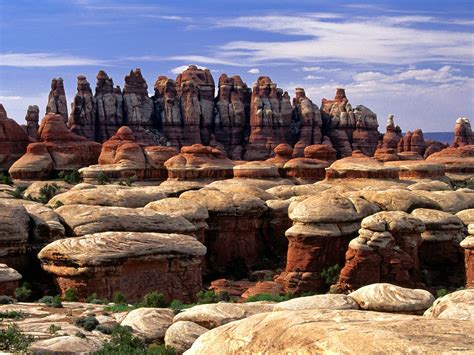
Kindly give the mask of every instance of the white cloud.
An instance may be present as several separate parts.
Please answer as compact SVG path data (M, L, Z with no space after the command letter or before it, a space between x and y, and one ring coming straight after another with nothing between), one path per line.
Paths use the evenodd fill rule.
M48 67L73 66L107 65L104 61L96 59L84 57L51 53L0 53L0 66L19 67Z
M0 100L3 101L22 100L21 99L23 98L20 96L0 96Z
M253 68L249 70L248 69L248 73L253 74L259 74L260 72L261 71L257 68Z
M0 98L0 103L2 103L7 113L8 117L13 119L20 124L26 124L25 117L27 111L28 105L38 105L40 109L40 121L43 116L45 107L47 102L48 92L42 92L44 93L32 94L28 94L17 96L4 95L4 92Z
M325 79L324 77L320 76L310 75L305 76L303 79L306 80L312 80Z
M228 19L217 20L217 27L242 28L288 35L308 37L300 40L291 40L266 42L258 41L233 41L220 46L216 51L216 59L233 59L234 61L250 63L268 63L268 61L305 62L337 61L347 63L408 65L423 62L463 63L471 66L473 58L472 46L474 34L470 31L409 27L414 22L438 20L428 16L356 17L347 17L342 20L323 20L309 15L296 16L276 15L240 17ZM462 19L454 19L450 22L466 21Z
M189 67L189 65L183 65L171 69L170 72L174 74L179 74L181 73ZM196 66L200 69L207 69L206 67L198 66Z

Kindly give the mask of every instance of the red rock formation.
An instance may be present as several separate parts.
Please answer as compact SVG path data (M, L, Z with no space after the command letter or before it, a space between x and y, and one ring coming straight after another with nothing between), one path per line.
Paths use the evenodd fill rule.
M5 264L0 264L0 294L6 296L15 297L15 293L16 289L20 286L20 281L22 277L17 271L9 267Z
M304 150L304 156L305 158L321 160L330 163L334 162L336 159L336 155L337 153L335 149L327 145L323 144L315 144L317 145L313 145L307 146Z
M474 229L472 223L468 228L469 236L462 241L460 245L464 248L465 258L465 267L466 285L465 283L466 288L474 288L474 236L473 238L474 233Z
M295 158L287 162L284 166L285 176L292 178L301 183L309 183L324 180L326 175L326 168L335 160L336 152L333 148L328 147L324 145L313 145L305 147L304 152L305 158Z
M69 119L69 126L71 131L88 139L94 141L100 140L96 131L97 122L96 115L96 99L93 95L90 85L85 76L79 75L77 78L77 93L73 100L71 111L71 115Z
M33 143L28 146L27 153L14 163L9 171L12 178L25 179L43 179L49 177L54 172L73 170L96 163L100 152L101 146L99 143L88 141L84 137L76 135L68 130L61 115L57 114L49 113L42 120L38 133L38 143Z
M338 157L346 157L351 155L352 150L360 150L368 156L372 156L376 150L379 137L377 117L374 113L364 106L360 105L353 109L348 102L344 89L337 89L335 98L332 100L322 99L321 111L323 123L323 131L327 133L338 153Z
M347 250L345 264L340 274L336 287L339 291L346 292L373 283L386 282L405 287L415 287L419 284L421 275L419 270L418 247L421 242L421 233L426 229L423 222L402 211L378 212L362 220L362 227L359 231L359 236L351 241Z
M185 146L181 148L181 153L167 160L164 164L168 171L168 179L187 180L194 180L205 179L216 180L232 178L234 165L231 160L223 156L221 152L217 149L199 144L195 144L191 146Z
M427 162L423 160L404 160L400 161L390 161L383 164L388 167L398 167L398 175L399 179L403 180L424 179L440 179L445 177L445 168L443 164L439 164L432 162Z
M27 115L26 113L25 119L27 122L27 133L30 138L34 140L36 140L39 127L39 107L35 105L29 105L27 111Z
M266 161L254 161L241 164L235 165L233 171L234 178L266 179L272 180L280 178L279 170L276 165L270 162Z
M215 85L214 80L209 69L199 69L194 65L190 65L187 69L177 76L176 81L178 94L181 98L181 110L185 126L190 128L185 130L185 145L189 145L198 143L202 143L208 146L210 139L210 132L213 123L214 107L214 97Z
M267 162L275 164L279 169L282 169L285 163L290 160L292 159L293 151L293 149L289 144L283 143L275 147L274 150L275 156L266 160Z
M421 129L416 129L413 133L409 131L406 132L399 144L398 149L399 153L405 152L406 153L413 153L421 157L424 155L426 149L426 145L424 140L423 133Z
M15 161L23 155L30 141L28 135L16 121L7 117L7 114L2 104L0 104L0 170L8 170Z
M382 144L378 147L374 154L374 158L378 160L383 162L388 161L395 161L400 159L397 153L398 145L402 139L400 127L395 127L393 119L393 115L389 115L387 121L386 132L383 136Z
M474 172L474 145L465 145L467 146L457 147L459 148L449 147L439 152L430 155L427 159L428 163L429 162L440 164L444 164L447 173L451 173L470 174Z
M435 140L425 140L426 148L423 158L426 159L431 155L444 149L450 146L448 145Z
M52 274L63 296L66 290L73 288L77 290L80 299L84 299L95 292L98 297L111 299L115 292L120 291L129 302L134 302L141 299L148 293L154 291L162 293L167 300L179 299L184 302L193 302L202 285L201 276L201 258L207 250L194 237L178 234L127 232L106 232L91 234L86 236L62 239L54 242L42 249L38 256L41 261L43 269Z
M300 132L299 139L294 148L294 157L301 157L304 155L304 151L307 146L314 144L320 144L322 141L322 137L321 128L322 124L321 113L317 105L313 104L311 100L306 97L304 89L300 88L296 88L296 96L293 101L293 104L300 123Z
M300 202L293 202L289 209L289 215L293 222L293 226L285 232L289 241L287 261L285 271L275 280L283 285L285 292L299 293L311 291L325 291L330 286L325 284L321 275L322 271L337 264L341 265L349 241L359 229L359 221L366 216L380 210L377 206L359 197L352 197L348 198L338 194L329 193L310 197Z
M242 160L242 146L244 143L244 129L246 125L246 113L248 109L250 98L250 90L238 75L230 78L225 74L222 74L219 79L219 90L216 105L217 112L214 123L216 140L222 143L229 157L235 160Z
M53 78L51 84L51 89L48 98L48 103L46 109L46 113L53 113L60 114L63 118L66 124L68 120L68 115L66 98L63 80L62 78Z
M103 144L99 160L99 165L94 165L81 169L81 173L85 181L95 182L100 174L104 174L111 180L117 180L133 177L138 179L159 180L166 180L168 174L163 162L179 153L174 147L156 146L147 146L136 139L134 132L128 126L123 126L118 130L116 134Z
M269 157L274 147L281 143L285 143L285 132L288 132L291 123L293 111L288 93L281 90L273 83L269 77L263 76L258 78L257 83L253 86L250 110L250 132L249 143L245 155L245 160L263 160Z
M454 142L453 147L457 147L474 144L474 136L469 119L465 117L461 117L456 120L456 124L454 130Z
M124 124L123 111L122 104L123 106L123 99L120 87L114 87L112 78L109 78L106 72L100 69L96 77L96 85L95 94L97 114L97 125L96 136L99 142L103 142L113 136L119 127L120 127Z
M153 125L152 118L154 109L152 100L148 96L148 86L139 69L131 70L129 75L125 76L125 83L123 93L123 98L124 120L128 126L130 126L134 131L142 129L152 129Z

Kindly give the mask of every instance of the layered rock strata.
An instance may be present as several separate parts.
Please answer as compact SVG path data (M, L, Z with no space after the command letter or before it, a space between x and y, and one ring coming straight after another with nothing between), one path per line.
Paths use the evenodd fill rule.
M295 109L296 116L300 126L299 133L299 139L295 145L293 154L295 158L299 157L303 157L305 148L308 146L315 144L316 145L322 143L322 135L321 131L322 123L321 113L317 105L313 104L311 100L307 98L304 89L300 88L296 88L295 93L295 97L293 101L293 105Z
M465 262L465 270L466 282L465 284L466 288L474 288L474 224L469 224L468 229L469 235L459 244L464 248Z
M63 239L52 243L42 249L38 256L42 263L43 269L52 274L62 295L67 290L73 288L77 290L79 296L82 300L94 292L100 298L112 299L115 292L120 291L129 302L138 301L149 292L156 291L162 293L167 300L178 299L184 302L193 302L196 294L201 288L201 258L206 252L206 248L193 237L177 234L122 232L105 232L80 237Z

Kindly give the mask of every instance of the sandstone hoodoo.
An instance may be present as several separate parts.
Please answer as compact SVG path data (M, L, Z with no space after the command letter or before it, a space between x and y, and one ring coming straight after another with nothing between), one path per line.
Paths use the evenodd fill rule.
M459 244L464 248L465 258L465 266L466 288L474 288L474 225L469 223L468 230L469 235Z
M30 139L28 135L16 121L7 117L7 113L1 103L0 106L0 171L8 171L12 164L24 154L29 143L30 143Z
M48 98L48 102L46 108L46 114L51 113L58 114L62 116L64 122L67 123L68 121L68 114L66 97L63 80L61 77L52 79L51 84L51 89Z
M8 296L14 296L16 290L20 285L20 281L22 277L17 271L9 267L5 264L0 264L0 294Z
M206 252L206 248L193 237L177 234L119 232L106 232L65 239L54 242L42 249L38 256L42 263L42 267L48 272L52 274L62 294L68 289L75 288L83 300L94 292L98 297L112 299L115 291L120 291L129 302L140 300L146 294L152 291L159 291L169 300L178 299L184 302L193 302L196 294L201 288L201 258Z
M81 169L81 173L85 181L96 182L99 176L105 176L110 180L122 180L127 178L153 180L166 180L168 173L164 165L165 161L179 153L174 147L160 146L146 146L146 143L140 142L130 127L124 126L117 130L116 134L107 141L103 143L101 153L98 160L99 165L94 165Z
M36 140L39 127L39 107L36 105L30 105L28 107L25 119L27 123L26 128L28 136L32 139Z
M14 163L8 172L13 178L30 180L39 179L46 179L61 171L70 171L94 164L97 162L101 147L99 143L88 141L83 137L70 132L67 128L62 116L58 114L48 113L43 119L38 131L38 142L28 145L26 154Z
M453 147L459 147L467 145L474 145L474 136L469 119L465 117L461 117L456 120L456 124L454 130L454 142Z
M378 211L379 207L359 197L347 198L339 194L327 193L320 196L312 196L300 202L293 202L289 209L289 216L293 221L293 226L285 232L289 242L287 259L285 272L279 275L277 282L282 284L286 292L304 293L310 291L321 291L329 287L322 276L322 272L337 265L342 265L349 240L353 238L360 226L360 221L365 217Z

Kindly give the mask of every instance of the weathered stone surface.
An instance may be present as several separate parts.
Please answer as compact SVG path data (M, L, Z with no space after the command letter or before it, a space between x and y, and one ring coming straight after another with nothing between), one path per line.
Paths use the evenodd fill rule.
M0 201L0 243L1 249L0 258L0 262L19 270L23 270L24 259L27 251L28 239L28 233L30 217L24 207L21 205L10 204L6 201Z
M465 284L466 288L474 288L474 225L470 224L468 227L469 236L463 240L459 245L464 248L465 270L466 282Z
M73 170L96 163L102 146L98 143L88 141L84 138L73 133L68 130L61 115L50 113L43 118L38 133L39 142L30 144L27 149L27 153L14 163L8 172L13 178L39 180L47 178L54 172Z
M25 119L27 123L27 133L30 138L36 140L39 127L39 107L36 105L30 105L28 107Z
M421 179L441 179L445 177L445 168L444 164L438 164L431 162L427 162L423 160L401 160L399 161L394 161L386 162L384 166L397 167L399 171L399 178L408 180Z
M166 346L172 347L179 353L183 353L190 348L197 338L209 330L193 322L187 321L177 321L170 326L166 331L164 340Z
M139 69L131 70L129 74L125 76L125 83L123 93L123 104L124 122L134 130L147 129L153 128L153 110L154 108L152 100L148 96L148 86Z
M289 95L281 89L266 76L260 76L253 87L250 106L250 131L249 142L246 148L245 160L263 160L269 157L274 147L281 143L285 143L285 132L289 131L291 123L293 112Z
M435 300L432 294L425 290L417 289L409 289L386 283L378 283L362 287L348 295L355 300L362 309L366 310L399 313L416 313L423 312L431 306Z
M346 295L340 294L324 294L322 295L318 295L302 297L295 298L284 302L277 303L273 309L273 311L282 311L293 310L295 311L311 309L325 309L329 310L352 309L359 309L359 305L354 300L354 299Z
M246 112L248 109L251 91L238 75L229 78L226 74L222 74L219 79L219 89L218 96L216 100L216 106L217 112L214 119L215 131L215 139L222 144L226 153L231 159L238 160L242 159L244 139L244 129L246 125Z
M359 197L348 198L336 193L325 193L307 198L300 202L296 201L289 206L289 216L293 221L293 226L285 232L289 242L287 260L285 271L275 280L283 285L285 291L299 293L311 291L323 291L326 287L321 275L322 271L337 264L342 264L349 240L354 237L359 228L361 219L378 211L377 206Z
M452 188L448 183L440 181L426 179L428 180L422 180L408 186L408 189L413 191L417 190L434 191L441 191L452 190Z
M300 127L299 139L294 148L293 156L296 158L305 156L304 151L307 146L313 145L319 145L322 141L322 135L321 130L322 124L321 113L317 105L313 104L311 100L306 97L304 89L300 88L296 88L293 103Z
M278 169L282 169L285 163L290 160L292 159L293 152L293 148L288 144L284 143L281 143L274 148L273 151L275 154L275 156L266 160L268 162L276 165Z
M81 299L95 292L98 297L111 299L115 291L120 291L129 302L140 300L146 294L152 291L161 292L168 300L178 299L184 302L193 302L196 293L201 289L201 257L206 253L206 248L192 236L176 234L127 232L106 232L55 241L41 250L37 257L41 260L43 269L52 274L62 294L69 288L76 288Z
M442 150L436 153L430 155L427 159L428 162L443 164L445 165L446 172L449 173L471 174L474 170L474 145L465 145L457 148L453 147L449 147Z
M231 178L234 165L231 160L223 156L219 150L211 147L198 144L181 148L181 153L167 160L164 164L168 172L168 179L187 180L194 180L205 179L214 180Z
M375 159L365 156L359 152L354 151L351 156L346 156L346 158L340 159L334 162L326 171L326 179L351 179L355 178L382 179L398 179L398 168L386 166Z
M431 191L433 192L417 190L412 192L417 195L435 201L439 205L441 210L447 212L452 213L456 213L462 210L468 209L474 207L474 193L459 190L455 191Z
M350 242L345 259L345 264L340 273L337 287L340 291L353 290L368 284L383 282L387 282L406 287L414 287L419 284L421 277L419 266L418 248L422 240L421 233L425 231L425 226L422 221L402 211L383 211L362 219L358 237Z
M453 319L474 321L474 289L466 289L453 292L435 300L431 307L424 313L424 316L445 319Z
M454 130L454 142L452 146L457 147L474 144L474 136L469 119L466 117L461 117L456 120L456 124Z
M28 135L15 120L7 117L7 114L2 104L0 104L0 170L8 170L14 162L24 154L30 141Z
M23 276L14 269L9 267L5 264L0 264L0 295L4 295L14 297L16 288L20 286L20 281Z
M79 75L77 78L77 92L73 100L71 110L71 114L69 118L69 126L72 132L85 137L89 140L94 141L100 141L100 138L96 130L97 120L97 114L96 99L93 95L90 85L85 76Z
M465 226L467 226L470 224L474 224L474 209L467 209L456 213L456 216L461 219Z
M51 89L48 97L48 101L46 109L46 114L51 113L58 114L62 116L64 123L67 123L68 119L68 115L66 98L63 80L61 77L52 79L51 84Z
M196 231L196 227L183 217L177 216L172 216L155 212L151 210L106 206L78 205L67 205L57 208L55 211L61 218L65 224L71 231L73 236L81 236L89 234L111 231L126 232L152 232L175 233L192 234Z
M271 312L275 304L264 302L240 303L231 303L221 302L214 304L207 304L199 305L186 309L179 313L174 318L173 323L180 321L190 321L208 329L212 329L236 320L246 318L255 314L266 312Z
M474 325L468 322L457 320L445 320L414 316L352 310L305 310L301 311L284 311L258 314L246 319L228 324L205 333L197 339L187 354L225 354L266 352L271 353L305 353L310 354L327 353L375 354L387 352L387 348L393 353L430 353L458 351L469 353L472 348Z
M241 193L233 193L220 191L215 189L206 188L198 191L188 191L181 194L179 198L206 208L209 214L207 221L209 228L206 233L206 239L205 244L208 249L206 256L206 265L215 271L224 272L236 262L244 263L248 266L252 265L259 260L264 249L263 239L261 238L262 216L267 210L266 203L257 197Z
M242 178L265 179L279 179L280 177L277 166L271 162L265 161L253 161L240 164L234 166L233 170L233 174L235 178Z
M332 100L322 99L321 112L323 124L323 131L327 131L333 145L337 152L338 158L350 156L353 150L361 150L365 155L372 156L376 150L379 137L377 117L376 114L366 107L359 104L354 110L348 102L344 89L337 89L335 98Z
M139 308L129 312L120 324L122 326L127 326L131 327L133 332L146 341L151 342L155 341L159 342L163 342L166 330L170 327L173 322L174 313L171 309L165 308Z
M42 247L46 244L56 240L64 238L65 234L65 228L61 223L58 214L50 208L39 203L25 203L24 206L30 217L30 246L34 248Z
M59 204L66 205L87 205L110 206L136 208L143 207L149 203L164 198L168 197L168 193L162 188L158 186L150 186L132 187L117 185L94 185L83 183L77 185L67 192L56 195L49 202L49 206L55 206Z
M310 183L318 181L324 180L326 175L326 168L330 165L325 161L316 159L306 158L295 158L285 163L284 168L286 177L294 179L299 182L304 183Z
M63 181L35 181L29 185L27 189L25 190L23 194L26 198L34 200L40 198L41 191L45 186L50 185L57 187L57 193L61 193L69 191L73 185L70 184Z
M59 336L48 339L35 341L29 348L29 350L36 354L70 354L75 353L86 354L98 351L102 348L102 343L94 339L86 338L82 338L72 335L68 335L66 336Z

